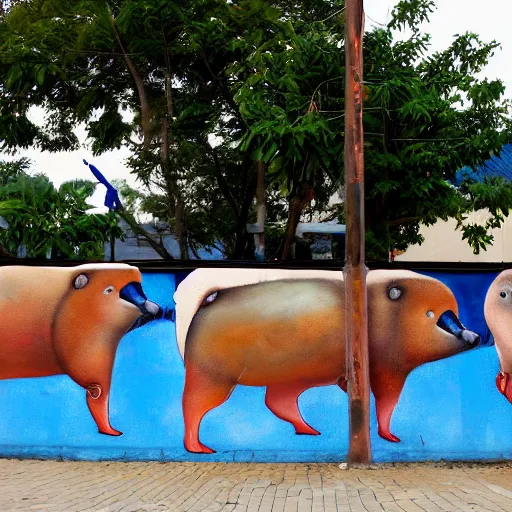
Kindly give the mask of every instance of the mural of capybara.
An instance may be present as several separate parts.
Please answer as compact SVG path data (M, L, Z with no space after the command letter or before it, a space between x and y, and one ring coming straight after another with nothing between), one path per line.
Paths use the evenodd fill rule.
M202 303L207 298L209 302L215 298L215 292L219 290L259 283L278 280L311 279L327 279L337 281L344 279L341 271L309 270L271 269L267 268L251 269L215 268L215 270L205 268L193 270L179 286L174 295L177 345L182 359L184 358L185 346L187 333L193 318Z
M199 439L200 422L206 413L225 402L238 384L266 387L265 404L275 415L293 425L297 434L316 435L320 433L305 422L298 408L298 398L306 390L313 387L336 384L346 391L345 367L344 286L341 272L312 271L308 277L301 276L299 271L268 271L266 276L259 271L229 270L240 277L226 280L217 271L202 269L193 273L181 283L175 295L178 345L182 344L185 331L184 357L186 373L183 400L185 431L184 445L189 452L213 453L212 449L202 444ZM408 374L420 365L454 355L477 346L481 340L477 334L464 328L458 319L457 303L451 291L438 280L411 272L382 270L370 272L368 278L369 326L371 388L375 397L380 436L395 443L400 440L390 432L390 420ZM193 297L194 310L192 316L190 306L181 308Z
M497 276L497 277L491 285L487 293L484 305L484 315L488 326L493 336L500 363L500 370L496 378L496 384L499 391L502 394L512 403L512 270L506 270Z
M91 264L68 268L47 267L7 266L0 269L0 380L66 374L86 390L87 404L100 433L117 436L122 434L109 424L109 397L112 371L117 347L123 335L131 328L157 317L161 312L161 307L147 299L141 287L141 273L137 268L122 264Z

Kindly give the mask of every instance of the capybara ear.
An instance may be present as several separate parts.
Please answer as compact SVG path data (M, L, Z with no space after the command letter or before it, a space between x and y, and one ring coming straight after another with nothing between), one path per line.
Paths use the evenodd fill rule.
M77 290L84 288L89 282L89 277L87 273L82 272L72 279L72 287Z

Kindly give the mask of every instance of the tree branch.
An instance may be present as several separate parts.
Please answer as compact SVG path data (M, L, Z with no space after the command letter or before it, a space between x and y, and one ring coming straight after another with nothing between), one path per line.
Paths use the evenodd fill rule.
M234 198L229 188L227 181L223 175L221 169L220 163L217 152L211 145L207 139L205 139L204 144L207 152L211 153L214 161L216 178L220 188L225 198L233 210L236 217L239 215L239 207Z
M127 68L131 74L136 86L139 98L141 110L142 128L144 139L144 149L147 150L151 140L151 125L150 106L143 80L129 55L125 49L118 31L115 18L112 15L111 19L113 31L117 42L120 48Z
M127 56L131 56L144 55L141 53L124 53L112 52L93 50L80 50L68 49L67 51L74 53L83 54L101 55L121 57Z
M9 252L2 246L0 244L0 260L3 259L16 259L16 256L15 256Z
M158 254L165 260L173 260L174 258L167 250L163 245L161 245L154 240L149 233L136 222L132 215L127 212L123 209L116 210L116 214L126 222L135 234L141 235Z
M345 7L343 7L343 8L336 11L324 19L313 23L323 23L327 21L333 17L337 15L342 13L345 9Z
M217 84L220 89L221 95L231 109L235 115L243 125L247 126L247 124L241 115L237 104L230 93L228 88L225 82L216 75L213 71L203 50L202 54L203 60L212 78Z
M423 217L417 216L415 217L408 217L396 219L387 222L388 226L394 226L398 225L409 224L421 221Z

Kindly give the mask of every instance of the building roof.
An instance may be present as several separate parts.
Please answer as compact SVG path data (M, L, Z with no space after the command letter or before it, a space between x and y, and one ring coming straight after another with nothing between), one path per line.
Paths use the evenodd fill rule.
M479 181L483 181L485 177L502 177L508 180L512 180L512 144L504 145L499 155L495 155L475 169L468 166L464 167L456 173L455 185L460 185L465 178L470 178Z

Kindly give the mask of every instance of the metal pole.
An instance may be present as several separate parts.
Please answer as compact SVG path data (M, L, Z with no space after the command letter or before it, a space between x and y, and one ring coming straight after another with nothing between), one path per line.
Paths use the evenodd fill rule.
M110 262L115 262L115 237L113 234L113 225L116 218L115 214L113 211L109 211L110 221Z
M346 240L346 252L344 272L345 284L346 359L349 403L349 450L347 462L349 466L365 465L371 463L371 453L369 419L370 388L369 376L368 333L365 251L364 194L364 169L362 113L363 33L364 19L363 0L346 0L345 7L345 143L344 151Z
M257 232L254 237L255 241L255 253L256 261L262 262L265 258L265 243L264 238L266 214L265 182L265 166L262 160L257 162L257 182L256 193L257 215L258 234Z

